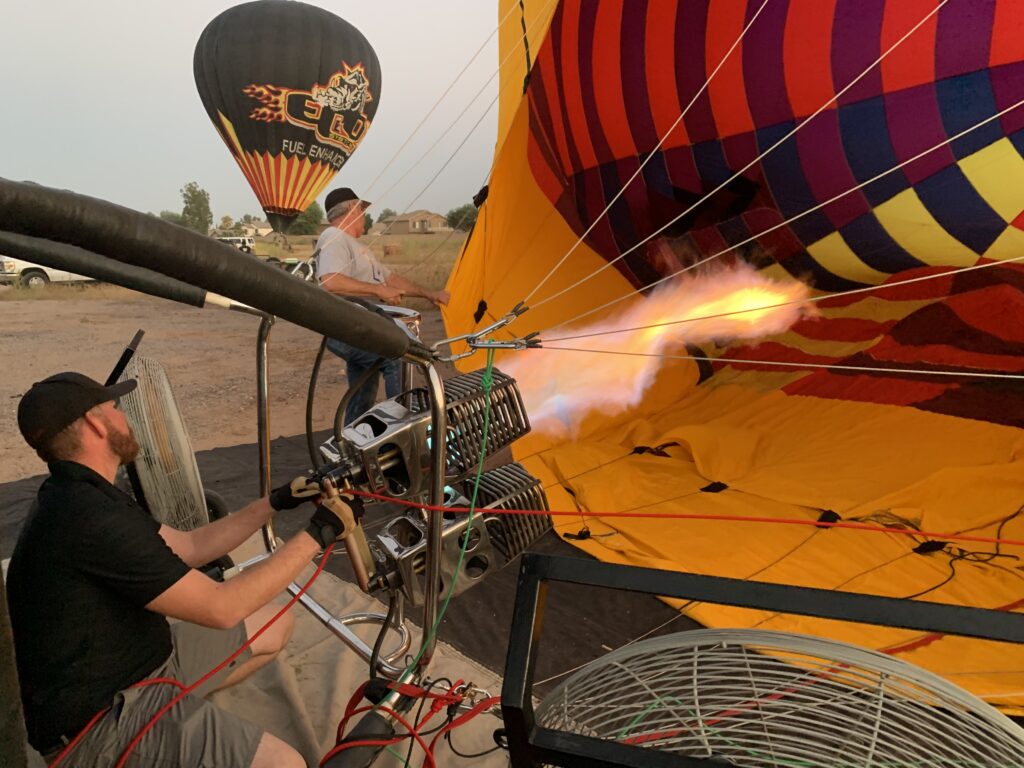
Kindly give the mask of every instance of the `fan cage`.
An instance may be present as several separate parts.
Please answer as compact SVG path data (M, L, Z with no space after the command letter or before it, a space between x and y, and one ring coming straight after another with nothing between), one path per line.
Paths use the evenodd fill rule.
M483 387L484 370L479 370L448 379L444 383L445 408L447 413L446 472L448 480L452 482L463 479L474 472L481 454L488 456L494 455L530 431L529 419L515 379L492 367L492 385L489 398L489 414ZM412 413L424 413L430 409L429 392L424 388L417 388L407 393L407 406ZM485 413L487 424L486 445L484 441Z
M146 507L157 521L179 530L192 530L209 522L209 515L199 472L188 433L165 371L158 361L135 354L126 367L120 379L135 379L138 387L120 399L120 405L140 447L134 466Z
M531 475L521 464L513 462L493 469L481 475L477 496L477 505L480 509L549 511L548 501L540 480ZM551 515L495 514L485 514L485 519L491 543L502 555L507 563L524 551L552 527ZM472 498L474 481L470 479L464 482L463 492L466 498Z
M599 658L563 682L536 708L536 723L542 727L736 766L810 768L923 767L998 768L1024 765L1024 731L992 707L940 677L900 659L847 644L802 635L756 630L694 630L636 643Z

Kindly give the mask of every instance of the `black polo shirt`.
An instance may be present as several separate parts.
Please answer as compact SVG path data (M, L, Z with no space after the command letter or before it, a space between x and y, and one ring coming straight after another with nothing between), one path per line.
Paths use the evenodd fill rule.
M7 593L15 643L15 651L30 744L41 751L54 747L62 736L73 737L97 711L109 705L116 692L149 675L169 657L172 647L167 619L143 607L191 570L159 537L159 524L131 498L84 465L61 461L50 464L51 474L38 491L38 507L26 521L12 555L7 578Z

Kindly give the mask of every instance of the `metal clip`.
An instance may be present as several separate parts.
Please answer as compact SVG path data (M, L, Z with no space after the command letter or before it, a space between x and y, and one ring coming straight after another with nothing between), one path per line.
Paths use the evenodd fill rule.
M432 349L437 350L441 344L450 344L457 341L465 341L469 349L465 352L448 356L438 356L440 360L451 362L471 356L479 349L491 348L520 350L540 347L542 341L537 337L540 332L533 332L525 337L504 341L500 341L484 338L491 335L496 331L506 327L529 309L524 303L520 302L507 314L492 324L473 333L460 335L439 341L433 345Z
M477 339L472 339L468 341L473 349L485 349L489 348L522 350L530 348L541 348L542 340L538 338L539 331L523 337L505 341Z
M493 698L491 693L485 689L481 689L470 682L455 689L454 693L462 696L462 701L458 706L458 711L467 712L471 710L476 706L478 702ZM481 714L488 714L496 716L500 718L502 715L499 703L494 705L482 711Z
M490 697L489 692L484 689L479 688L472 682L468 682L458 686L453 690L454 694L461 696L463 700L459 708L470 709L476 704L478 700L483 700Z

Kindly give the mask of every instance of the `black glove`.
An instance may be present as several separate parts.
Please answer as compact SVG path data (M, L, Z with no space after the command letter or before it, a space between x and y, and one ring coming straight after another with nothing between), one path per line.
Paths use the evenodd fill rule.
M324 549L335 541L346 538L355 528L358 520L363 517L363 504L362 500L349 494L344 494L339 496L323 497L305 530Z
M296 508L306 501L311 501L321 493L321 488L316 482L305 476L298 476L288 484L273 489L269 495L270 506L276 511Z

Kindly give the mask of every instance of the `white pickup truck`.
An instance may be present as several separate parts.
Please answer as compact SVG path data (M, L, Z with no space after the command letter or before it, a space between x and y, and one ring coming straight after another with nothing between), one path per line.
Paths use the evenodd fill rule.
M37 287L45 285L51 282L82 282L89 281L93 279L81 275L32 263L8 256L0 256L0 284L16 284L26 287Z

